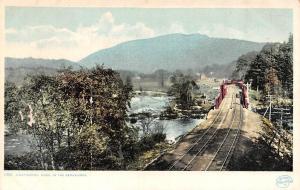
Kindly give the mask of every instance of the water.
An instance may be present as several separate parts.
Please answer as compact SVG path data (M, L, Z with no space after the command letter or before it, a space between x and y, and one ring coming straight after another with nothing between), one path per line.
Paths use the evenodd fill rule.
M163 96L155 97L148 95L140 95L133 97L131 100L131 107L129 110L130 113L135 113L148 112L156 114L160 113L168 104L169 103L169 99L167 96Z
M131 109L129 109L129 113L134 113L149 112L158 116L160 112L164 110L167 105L169 104L170 98L164 95L162 96L140 95L132 98L131 103ZM166 139L171 141L175 141L177 137L183 135L192 129L203 120L199 119L183 119L161 120L155 118L150 126L150 128L154 126L155 123L159 123L163 127L164 131L162 132L166 133ZM31 149L30 145L32 144L32 137L29 135L25 135L20 134L16 135L9 135L5 136L5 154L21 154L25 152L29 152Z
M203 119L175 119L171 120L162 120L160 121L164 127L164 131L166 134L166 139L168 140L175 141L177 137L183 135L195 127L203 121Z
M154 97L150 95L139 95L132 98L131 103L131 108L128 113L134 113L149 112L153 114L157 115L162 111L166 108L165 107L169 104L171 98L164 95L158 97ZM151 129L155 124L159 123L164 129L164 133L166 133L166 139L171 141L175 141L177 137L183 135L192 129L197 125L203 121L202 119L178 119L164 120L160 120L157 118L151 122L150 127ZM136 126L139 126L139 122L137 122Z

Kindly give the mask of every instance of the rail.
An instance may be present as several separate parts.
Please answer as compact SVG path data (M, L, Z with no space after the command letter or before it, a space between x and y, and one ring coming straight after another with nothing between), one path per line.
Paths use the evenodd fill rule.
M240 105L239 123L238 125L236 134L235 134L229 149L230 150L226 151L225 158L220 159L223 160L221 166L218 168L218 164L216 164L220 161L216 160L216 158L221 155L220 153L225 144L226 141L230 140L229 135L230 137L230 132L232 132L236 116L236 110L235 108L234 111L234 116L229 127L227 132L222 142L219 146L216 152L211 160L207 166L205 170L217 170L215 168L220 169L218 170L220 171L225 167L228 160L230 160L231 156L236 145L236 144L240 131L242 120L243 115L242 114L242 106ZM235 102L235 107L236 109L236 100ZM213 165L214 166L216 167L214 168Z
M213 127L217 120L220 116L223 111L225 105L224 102L221 106L221 108L217 115L213 121L201 136L201 137L197 139L189 149L178 159L169 167L169 171L170 170L176 166L190 151L198 145L198 144L203 138ZM182 170L186 170L187 168L197 156L199 154L200 154L215 135L217 131L221 125L223 121L227 116L229 112L226 112L225 116L222 119L220 123L216 129L213 132L204 144L196 154L196 155L193 156L192 159L190 159L188 163ZM231 103L232 103L234 96L233 94L231 98Z

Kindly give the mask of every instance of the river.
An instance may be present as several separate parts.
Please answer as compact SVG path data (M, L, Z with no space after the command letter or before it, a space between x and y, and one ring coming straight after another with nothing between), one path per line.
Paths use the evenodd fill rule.
M137 95L131 99L131 107L129 110L129 114L136 113L149 112L154 115L159 115L159 113L165 109L165 108L169 103L171 99L172 98L165 96L167 95L154 96L150 94L151 95ZM203 121L203 119L194 119L190 118L186 119L182 119L178 118L179 119L162 120L155 118L153 123L158 122L162 127L163 125L164 132L166 135L166 139L171 141L175 141L177 137L183 135L195 127L195 126ZM153 124L150 128L154 126L154 124Z
M154 95L150 93L146 93L149 95L138 95L132 98L131 103L131 108L129 109L129 113L149 112L155 115L159 115L160 112L164 110L165 106L167 106L171 99L165 95L159 95L161 96ZM154 118L153 123L157 122L163 127L164 131L163 131L166 135L167 140L173 141L179 136L184 134L193 128L203 120L199 119L181 119L161 120L157 119L159 118ZM5 154L21 154L27 152L31 150L32 138L30 135L20 134L15 135L5 135Z

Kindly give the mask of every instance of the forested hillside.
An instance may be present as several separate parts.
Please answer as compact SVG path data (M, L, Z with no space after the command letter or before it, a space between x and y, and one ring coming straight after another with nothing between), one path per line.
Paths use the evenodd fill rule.
M19 85L23 82L24 78L29 75L35 75L40 74L51 75L56 74L59 69L67 68L70 67L74 69L79 69L80 67L77 63L64 59L50 59L28 58L14 58L6 57L5 60L5 79L6 81L15 83Z
M119 44L113 47L95 52L82 59L79 63L86 67L93 67L95 63L99 63L116 70L131 70L146 73L154 72L155 70L162 69L170 71L191 69L196 70L202 69L206 66L211 66L215 64L222 65L226 65L237 59L241 55L250 51L260 51L265 43L260 43L242 40L219 38L212 38L205 35L197 34L169 34L152 38L130 41Z
M293 96L293 37L291 34L288 41L283 43L270 43L265 45L260 52L252 52L241 56L237 61L235 70L231 76L235 79L242 79L252 84L251 87L260 90L265 94L270 94L292 98Z

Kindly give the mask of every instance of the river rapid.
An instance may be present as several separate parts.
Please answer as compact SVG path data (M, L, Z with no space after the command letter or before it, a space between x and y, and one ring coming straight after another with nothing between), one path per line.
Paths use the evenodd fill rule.
M164 110L166 106L168 106L172 98L162 94L158 96L157 95L153 95L150 93L142 95L137 95L131 99L131 108L129 108L129 114L136 114L146 112L150 113L156 117L154 118L153 119L153 124L150 124L150 129L153 128L155 123L159 123L163 127L163 131L166 135L166 139L170 141L176 141L176 140L179 136L183 135L192 129L197 125L203 121L203 119L195 119L189 118L185 119L181 118L166 120L159 120L158 115ZM139 121L133 125L139 126Z

